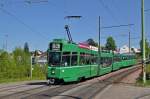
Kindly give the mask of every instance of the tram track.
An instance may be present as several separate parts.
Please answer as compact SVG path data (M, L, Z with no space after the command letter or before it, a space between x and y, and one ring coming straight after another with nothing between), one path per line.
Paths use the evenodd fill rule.
M3 87L1 84L0 88L0 92L7 91L20 88L27 87L30 85L34 84L34 82L29 82L27 83L23 83L17 84L5 85L4 83ZM43 82L35 82L38 83L45 83Z
M7 95L3 96L0 96L0 99L13 99L11 98L20 99L42 99L40 98L49 99L56 99L54 98L63 99L87 99L87 98L91 99L101 92L110 85L114 83L120 83L120 79L121 80L125 77L129 75L142 67L139 66L135 66L133 67L125 68L125 70L120 72L112 75L112 76L104 78L105 79L97 79L103 77L100 77L92 79L82 82L76 84L58 85L47 86L45 85L35 88L34 88L27 90L22 91ZM12 88L16 89L14 88L17 87L19 88L19 86L16 86ZM109 75L108 73L107 75Z
M91 80L91 82L89 81L82 82L77 84L66 85L62 85L61 87L56 88L52 90L50 89L45 91L38 94L32 95L29 96L24 98L25 99L42 99L40 98L49 99L93 99L93 97L94 97L99 93L104 90L108 86L114 83L119 83L119 81L123 79L125 77L136 71L141 68L138 66L134 67L128 67L131 69L126 69L126 70L112 76L102 80L98 80L94 82Z
M10 99L14 98L15 99L20 99L24 97L26 97L32 95L37 94L43 91L51 89L55 89L55 88L59 87L59 85L57 86L42 86L30 89L22 91L17 92L10 94L2 96L0 96L0 99Z
M139 70L140 69L142 68L140 67L136 67L130 70L125 71L114 76L117 76L113 78L114 77L110 77L110 78L103 81L103 82L107 84L105 85L103 89L102 89L100 89L95 93L91 96L89 97L92 98L96 96L96 95L103 91L104 88L105 89L106 88L110 85L115 84L119 84L117 83L121 84L125 84L122 82L121 81L122 79L135 72ZM101 83L102 83L102 82L101 81ZM95 99L96 99L97 98L95 98Z
M66 85L62 85L56 88L46 90L38 94L39 95L35 94L31 95L27 97L21 98L24 99L43 99L41 98L48 99L54 97L64 92L77 87L81 86L82 83L77 83L79 84L72 84Z
M75 97L75 99L92 99L98 94L101 92L110 85L114 83L119 83L119 81L123 79L125 77L129 75L139 69L141 68L137 67L135 68L134 68L130 70L122 72L118 74L114 75L113 76L106 79L102 81L100 81L98 80L97 82L93 83L88 86L78 90L78 91L73 92L75 91L73 91L68 94L67 93L63 93L59 96L53 97L55 98L62 99L70 99L70 97ZM61 95L61 98L60 97Z
M1 87L0 89L0 92L7 91L13 89L24 87L26 87L26 85L16 85L14 86Z

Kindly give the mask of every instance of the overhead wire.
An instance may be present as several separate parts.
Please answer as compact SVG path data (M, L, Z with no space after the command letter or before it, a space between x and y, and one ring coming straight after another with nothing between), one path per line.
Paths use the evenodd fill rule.
M98 0L100 3L105 9L109 15L110 15L114 22L115 22L119 23L117 19L114 15L110 9L103 1L104 0Z
M114 28L123 27L127 27L135 25L133 24L127 24L123 25L113 26L101 27L101 29L105 29L108 28L106 29L110 28Z
M98 0L103 7L104 7L107 12L111 17L115 23L119 23L117 19L114 15L110 9L103 1L104 0ZM101 29L105 29L114 28L123 27L131 25L132 24L127 24L129 25L123 25L115 26L101 27ZM115 4L114 6L116 7Z
M5 2L5 6L7 4L11 4L22 3L26 3L30 4L37 3L47 3L49 1L47 0L12 0L14 1L9 0L5 0L5 1L4 4ZM2 0L3 2L4 0Z
M150 9L145 9L147 10L143 10L146 12L150 11Z
M45 39L50 40L48 38L41 33L37 31L31 27L19 18L14 14L1 7L0 6L0 10L4 13L12 17L17 21L20 23L33 33L35 34L40 34L40 38L41 37ZM36 35L36 36L37 36L38 35Z
M118 6L116 5L116 1L115 0L111 0L112 2L113 7L117 10L119 10Z
M29 3L27 4L36 3L47 3L49 1L47 0L26 0L23 2Z

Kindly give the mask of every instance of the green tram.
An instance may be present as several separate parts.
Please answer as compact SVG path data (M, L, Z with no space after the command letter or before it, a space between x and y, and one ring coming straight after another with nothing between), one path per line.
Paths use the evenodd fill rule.
M100 51L102 52L98 53L98 48L84 44L79 44L71 43L66 40L62 39L54 39L49 45L48 52L47 50L48 56L47 55L48 61L48 71L47 76L48 84L53 84L61 81L66 82L79 81L82 79L84 79L102 75L112 72L112 71L120 69L120 68L134 65L136 62L135 57L134 55L120 54L115 54L112 52L104 51ZM101 59L100 60L100 61L97 60ZM100 58L99 56L100 54Z

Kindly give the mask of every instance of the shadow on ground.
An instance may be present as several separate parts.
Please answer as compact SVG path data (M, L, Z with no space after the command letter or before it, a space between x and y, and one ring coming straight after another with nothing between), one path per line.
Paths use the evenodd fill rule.
M47 83L45 82L32 82L30 83L26 84L28 85L47 85Z

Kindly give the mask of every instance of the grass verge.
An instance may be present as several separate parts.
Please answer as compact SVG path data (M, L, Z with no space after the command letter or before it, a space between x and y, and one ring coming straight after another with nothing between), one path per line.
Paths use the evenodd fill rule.
M6 79L0 79L0 84L5 83L19 82L26 81L39 80L46 80L46 78L44 77L33 77L32 79L28 77L24 77L26 78L20 78Z
M140 76L137 81L137 85L140 86L146 87L150 87L150 64L147 64L145 69L146 73L146 83L143 82L143 77L142 79L143 75L141 73Z

